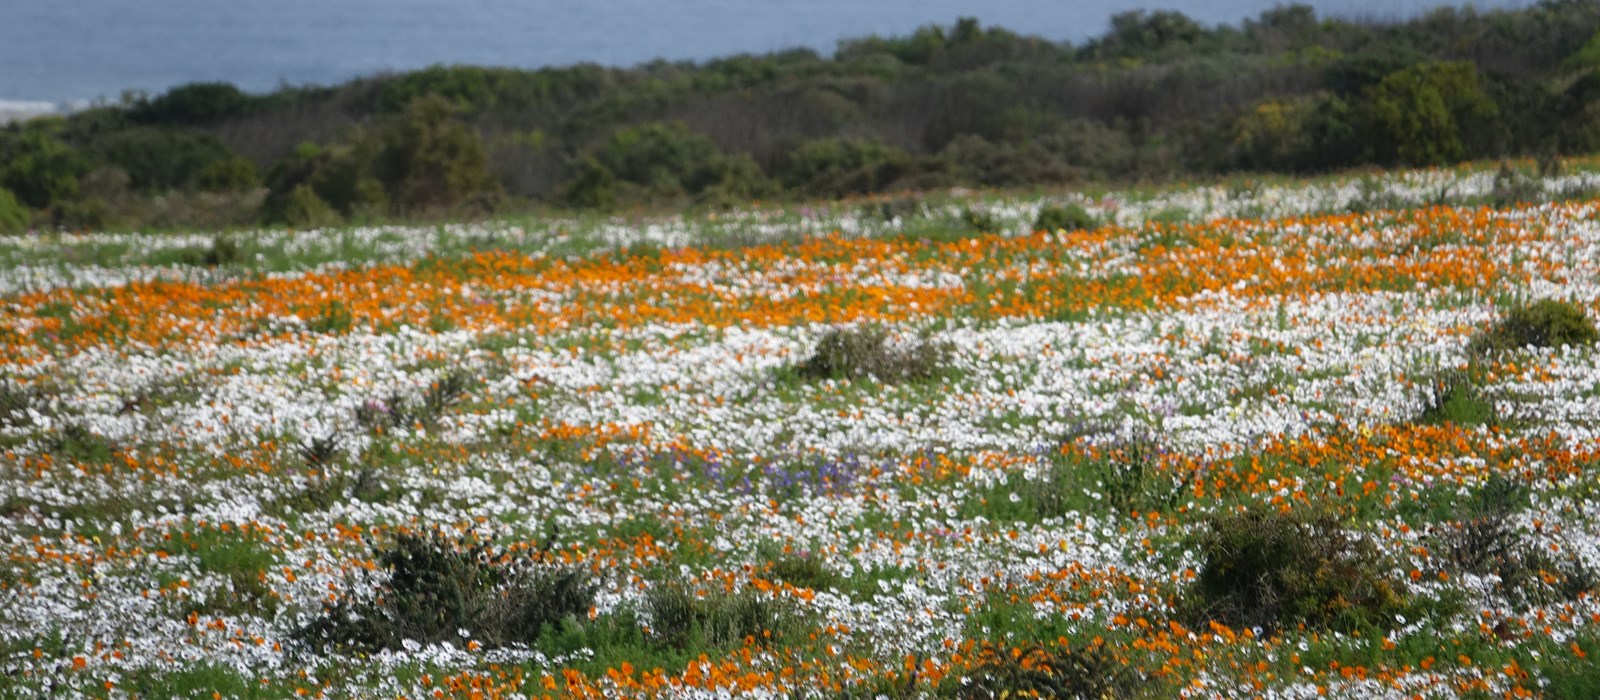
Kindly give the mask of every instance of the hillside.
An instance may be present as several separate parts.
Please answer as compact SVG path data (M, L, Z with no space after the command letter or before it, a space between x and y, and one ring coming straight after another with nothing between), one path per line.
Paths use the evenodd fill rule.
M1552 0L1516 11L1440 10L1403 22L1320 19L1306 6L1281 7L1237 26L1205 27L1171 11L1120 14L1105 34L1080 46L1053 42L966 20L900 37L868 37L843 42L831 56L800 50L691 63L658 62L621 70L584 65L534 71L458 66L252 95L223 84L199 85L0 129L0 210L0 228L214 228L445 219L534 211L733 206L757 200L799 200L950 186L995 188L1207 178L1237 172L1305 174L1363 166L1423 166L1478 159L1587 153L1600 148L1600 2Z

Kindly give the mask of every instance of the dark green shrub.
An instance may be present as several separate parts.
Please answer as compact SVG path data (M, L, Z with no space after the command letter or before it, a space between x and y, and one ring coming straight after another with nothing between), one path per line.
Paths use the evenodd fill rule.
M1197 626L1212 620L1234 628L1293 629L1302 624L1309 628L1350 632L1364 628L1393 629L1405 603L1403 583L1392 578L1390 568L1370 542L1351 536L1332 515L1257 509L1214 516L1192 543L1203 561L1198 577L1184 593L1183 605Z
M252 107L255 101L232 84L214 82L210 83L193 83L173 88L161 96L139 104L132 109L130 115L133 120L141 123L167 125L203 125L244 113Z
M356 423L369 430L384 428L408 428L416 423L433 424L449 409L461 401L469 392L475 381L474 375L465 370L457 369L446 374L427 388L417 398L409 398L401 392L392 392L384 400L366 402L355 410Z
M316 471L324 471L335 464L343 455L342 439L336 434L313 438L296 446L295 452L302 460L306 468Z
M1305 170L1311 167L1312 153L1316 150L1313 126L1320 121L1323 98L1311 97L1289 100L1270 98L1254 105L1233 122L1229 135L1228 160L1237 168L1256 171L1272 170L1283 171Z
M318 196L310 186L302 184L293 188L277 208L278 213L268 216L269 220L305 228L318 228L338 225L343 219L334 208Z
M860 212L863 217L878 219L886 223L897 221L905 222L927 218L932 213L930 208L918 195L888 199L867 204L861 208Z
M1570 302L1546 299L1515 307L1506 312L1499 322L1475 336L1469 344L1469 349L1478 353L1510 350L1525 347L1538 347L1545 348L1593 344L1600 336L1593 322L1582 308Z
M1091 230L1098 228L1100 222L1083 207L1077 204L1072 204L1063 207L1053 206L1046 206L1041 209L1033 225L1033 230L1049 232L1064 231Z
M1539 545L1517 526L1514 516L1528 500L1528 485L1507 477L1494 477L1480 487L1468 502L1460 506L1461 519L1445 524L1431 535L1430 551L1438 553L1443 569L1457 575L1467 573L1496 579L1495 589L1514 603L1543 605L1574 600L1595 590L1600 581L1581 559L1571 554L1560 556Z
M767 575L771 578L788 583L794 586L822 590L827 590L840 584L840 576L827 568L819 556L787 553L769 558Z
M729 206L767 195L772 191L771 183L752 158L745 154L725 155L709 137L691 131L681 122L651 122L619 130L592 151L567 189L566 201L573 205L608 206L614 202L621 184L628 199L674 199L690 197L700 204L710 206Z
M693 133L681 122L666 123L652 122L618 131L594 154L598 160L621 180L638 185L665 196L676 196L697 191L703 183L698 181L706 177L721 153L715 143L705 136Z
M10 190L23 204L35 210L46 209L56 204L73 200L79 194L79 178L88 173L92 168L91 162L82 153L46 134L30 130L18 137L0 141L0 186Z
M59 202L51 207L51 221L58 228L82 231L91 231L105 228L112 220L112 206L102 198L90 196Z
M1139 435L1095 448L1091 453L1077 446L1064 446L1051 450L1047 469L1036 479L1014 479L982 497L986 517L1023 519L1034 522L1049 518L1067 517L1087 509L1123 514L1173 509L1188 491L1195 473L1163 470L1163 448L1153 435Z
M889 344L889 332L880 326L864 325L853 328L839 328L830 331L822 337L812 355L796 369L800 376L811 379L854 379L870 377L887 382L932 378L938 374L948 359L949 347L926 340L921 340L907 346L896 347Z
M1164 10L1133 10L1119 13L1111 17L1111 31L1085 49L1087 53L1099 58L1122 57L1152 57L1161 53L1183 48L1199 40L1205 31L1198 23L1180 12Z
M8 381L0 381L0 426L17 427L26 426L32 422L28 410L33 402L31 393L20 386Z
M296 226L313 227L334 225L352 214L369 214L387 209L388 199L382 184L371 173L366 164L369 156L349 146L321 147L305 142L289 156L275 163L269 172L267 182L269 193L262 206L263 219L270 223L285 223Z
M254 163L245 157L233 156L213 162L200 172L196 182L199 188L209 191L228 192L240 192L252 189L260 185L260 178Z
M1367 112L1379 138L1380 156L1394 159L1409 165L1431 165L1458 162L1474 152L1468 147L1479 145L1492 129L1499 110L1483 89L1475 66L1468 62L1419 64L1390 74L1366 92Z
M128 174L133 189L149 192L188 188L199 182L203 174L219 163L235 158L221 142L209 135L146 127L136 127L96 139L90 148L98 160L120 168Z
M0 187L0 234L13 234L26 232L32 220L31 212L8 190Z
M459 369L448 373L422 392L421 403L416 412L417 419L432 424L447 410L459 403L468 393L474 382L473 374Z
M358 142L358 154L372 153L371 172L382 185L393 207L399 214L447 210L471 199L489 202L500 192L500 186L490 170L487 149L477 131L455 117L455 106L442 98L430 96L417 99L403 113L372 134L370 144Z
M785 184L808 195L834 197L883 191L912 172L915 166L913 158L902 149L872 141L836 138L828 138L806 142L788 154L782 173Z
M611 171L592 157L588 157L579 161L576 175L563 186L559 198L566 205L581 209L609 209L617 205L617 178Z
M470 538L453 539L436 532L426 535L403 535L376 555L379 567L390 575L373 596L341 601L297 632L298 639L318 650L327 647L364 651L399 650L407 639L426 644L448 641L462 642L459 630L467 630L473 639L491 648L536 641L544 628L568 622L586 622L596 593L581 571L570 569L548 569L525 562L513 562L510 555Z
M1008 645L980 653L981 662L968 672L947 677L939 688L939 695L964 700L998 700L1014 698L1058 698L1078 700L1113 700L1132 696L1134 679L1129 668L1120 662L1102 645L1050 648L1031 644L1014 649Z
M209 246L202 250L193 250L185 251L183 256L176 261L181 263L196 266L213 267L237 264L243 260L243 255L235 239L228 236L218 235L213 238Z
M963 223L972 231L976 233L992 233L1004 231L1004 227L996 217L981 208L973 207L968 207L963 210L961 217Z
M442 98L463 112L474 115L486 112L513 113L549 108L551 104L568 104L600 95L603 90L612 86L613 72L592 64L532 71L516 69L454 65L437 65L380 80L376 90L374 107L381 112L394 113L402 111L418 99L431 96Z
M1053 152L1043 143L1031 140L1026 143L992 142L980 136L965 134L954 137L939 153L938 158L961 183L993 187L1012 187L1069 182L1080 179L1086 174L1085 164L1068 161L1058 154Z
M786 636L798 627L799 611L790 600L748 589L731 594L722 590L698 591L692 583L668 582L656 586L647 593L646 607L650 617L650 636L660 643L679 648L707 646L725 649L739 646L750 640L763 645Z
M493 209L502 191L489 169L487 150L476 131L455 118L452 105L439 97L423 97L402 114L389 118L373 131L359 132L349 144L321 147L306 143L273 166L267 179L270 194L263 206L263 216L268 222L314 225L330 223L323 208L301 191L302 187L344 218L368 219L392 213L402 215L448 211L470 205L478 211Z

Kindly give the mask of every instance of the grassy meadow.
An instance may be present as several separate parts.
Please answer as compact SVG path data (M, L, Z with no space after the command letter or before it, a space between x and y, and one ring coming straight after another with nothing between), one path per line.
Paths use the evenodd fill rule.
M1107 191L898 195L683 216L505 220L491 223L168 235L33 233L0 241L0 697L772 698L1465 698L1600 697L1600 517L1600 361L1593 322L1600 308L1600 167L1571 160L1543 171L1531 163Z

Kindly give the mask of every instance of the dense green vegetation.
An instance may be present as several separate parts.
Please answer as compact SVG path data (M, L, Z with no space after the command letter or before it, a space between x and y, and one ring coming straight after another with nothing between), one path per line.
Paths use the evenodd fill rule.
M455 66L251 96L225 84L195 84L70 115L11 125L0 131L0 232L28 225L72 227L297 225L474 215L507 210L696 205L716 208L759 199L796 199L959 185L995 187L1105 180L1157 180L1238 171L1305 173L1368 165L1436 165L1471 159L1592 152L1600 143L1600 0L1548 0L1520 10L1441 9L1400 23L1321 18L1306 6L1278 7L1238 26L1205 27L1176 12L1128 12L1114 18L1108 33L1081 46L1029 37L967 19L901 36L845 40L830 57L803 49L693 63L660 61L624 70L591 65L525 70Z

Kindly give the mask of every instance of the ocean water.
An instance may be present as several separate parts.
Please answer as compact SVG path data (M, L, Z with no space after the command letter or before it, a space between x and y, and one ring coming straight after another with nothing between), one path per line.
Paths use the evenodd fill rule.
M965 15L1022 33L1078 42L1105 32L1112 14L1136 8L1176 9L1206 24L1233 23L1281 3L1277 0L1128 0L498 0L0 0L0 112L118 99L127 89L157 93L173 86L196 81L229 81L251 91L268 91L281 85L332 84L360 75L412 69L440 63L535 67L590 62L624 67L658 58L695 60L804 46L828 53L840 39L868 34L906 34L927 23L948 24ZM1322 16L1406 17L1449 2L1435 0L1309 0ZM1525 5L1518 0L1489 0L1478 7Z

